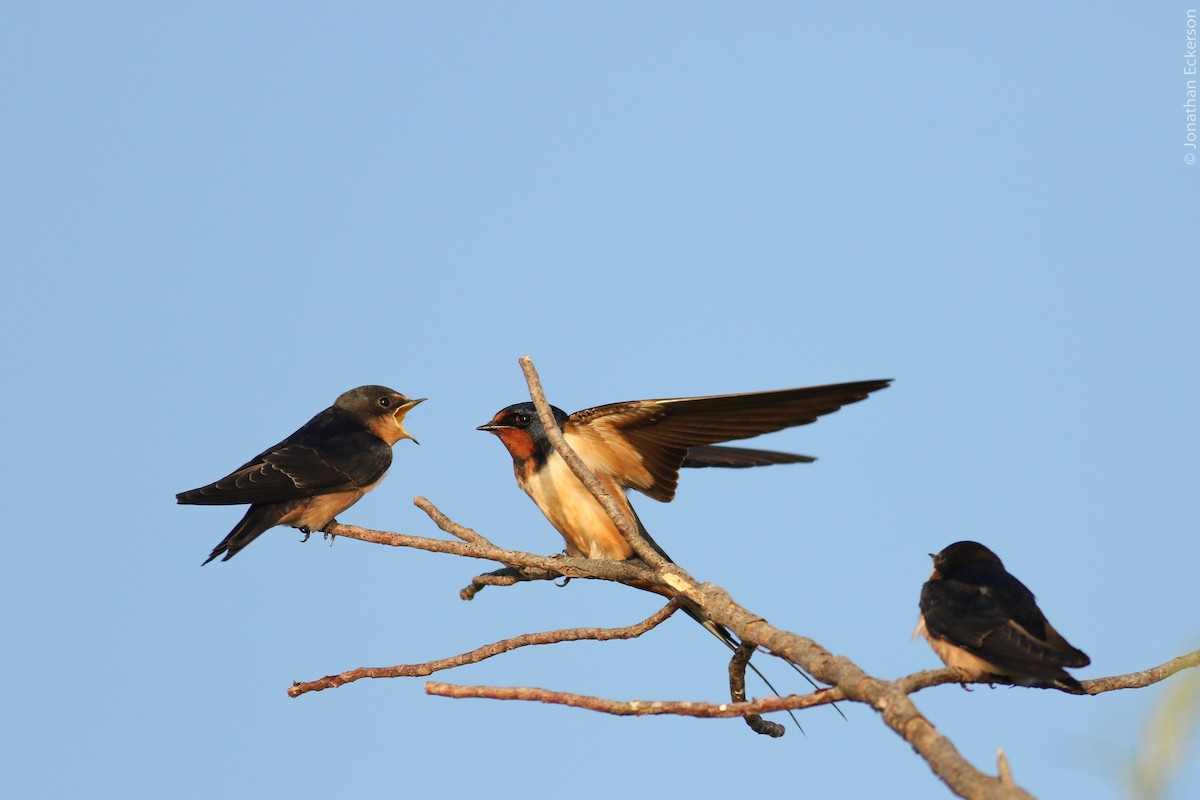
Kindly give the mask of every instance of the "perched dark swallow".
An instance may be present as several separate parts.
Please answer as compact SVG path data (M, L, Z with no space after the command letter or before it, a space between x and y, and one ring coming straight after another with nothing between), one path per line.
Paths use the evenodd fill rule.
M289 437L261 453L235 471L210 485L177 494L179 504L219 505L251 504L244 517L210 554L205 565L223 553L227 561L267 529L287 524L306 532L325 529L336 517L379 483L392 462L392 445L403 439L414 439L402 425L406 413L426 398L412 399L385 386L367 385L346 392Z
M1005 569L1000 559L984 545L970 541L960 541L931 556L934 567L930 580L923 585L920 600L921 613L916 632L923 635L946 666L959 668L976 680L998 679L1026 686L1054 688L1077 694L1087 693L1080 683L1063 669L1088 666L1090 657L1067 642L1047 621L1030 590Z
M714 445L719 442L741 439L809 423L890 385L889 379L757 393L623 402L586 409L570 415L551 407L566 440L656 551L670 560L645 530L629 502L625 490L634 489L665 503L674 498L681 467L745 467L814 461L810 456ZM621 561L633 557L633 550L600 505L553 450L532 402L507 406L479 429L496 434L512 457L517 482L565 539L567 555ZM733 636L694 608L684 607L685 611L730 647L737 647ZM647 586L647 590L670 596L669 589Z

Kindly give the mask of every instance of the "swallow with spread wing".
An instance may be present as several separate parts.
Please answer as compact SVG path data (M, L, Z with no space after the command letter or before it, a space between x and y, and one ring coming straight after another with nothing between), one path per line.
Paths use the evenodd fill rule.
M934 651L947 666L959 668L974 680L1003 680L1022 685L1057 689L1076 694L1086 694L1084 687L1063 669L1088 666L1090 657L1070 644L1052 627L1036 603L1034 594L1005 568L999 558L983 544L962 540L931 556L934 568L930 578L923 586L920 598L920 615L916 631L925 637Z
M327 528L339 513L347 509L378 484L392 463L392 445L403 439L415 440L402 426L406 413L426 398L413 399L386 387L368 384L348 391L286 439L261 453L230 474L206 486L177 494L179 504L218 505L251 504L244 517L212 551L204 565L223 554L227 561L266 530L278 525L290 525L307 533Z
M674 498L681 467L718 467L737 468L813 461L814 457L746 448L715 446L720 442L746 438L812 422L889 385L890 380L877 380L767 392L624 402L589 408L569 415L552 406L553 414L566 440L655 550L671 560L646 532L625 494L631 488L666 503ZM521 403L504 408L479 429L497 435L512 457L517 482L565 539L567 555L621 561L632 557L633 550L601 506L553 450L533 403ZM687 613L731 647L737 647L733 636L694 608L684 607ZM646 586L648 590L671 597L667 588Z

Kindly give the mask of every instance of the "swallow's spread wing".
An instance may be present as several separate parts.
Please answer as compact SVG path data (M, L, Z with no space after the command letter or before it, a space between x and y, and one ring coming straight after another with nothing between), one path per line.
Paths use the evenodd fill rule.
M588 463L612 463L611 473L625 484L663 502L673 499L680 469L686 462L689 450L726 441L747 438L809 423L846 405L866 398L871 392L887 387L889 379L757 393L636 401L595 407L571 414L563 426L564 434L579 438L592 456ZM712 462L714 447L697 453L698 466L718 466ZM725 457L734 457L729 451L745 450L727 447Z
M229 475L209 485L178 494L178 503L214 505L279 502L321 494L368 487L376 482L390 466L393 452L388 445L366 429L326 410L284 441L263 452Z
M1081 667L1091 663L1086 655L1072 646L1051 627L1038 607L1031 592L1015 578L1005 573L1000 580L951 579L931 580L923 586L920 605L928 632L933 636L953 644L1006 670L1048 677L1060 676L1062 667Z
M778 464L815 462L816 458L811 456L755 449L709 445L689 448L681 466L687 468L719 467L724 468L745 468Z

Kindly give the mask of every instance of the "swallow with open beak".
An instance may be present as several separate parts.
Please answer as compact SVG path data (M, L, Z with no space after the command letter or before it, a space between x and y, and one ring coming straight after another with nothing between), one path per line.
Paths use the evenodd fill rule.
M662 503L674 499L681 467L720 467L735 468L814 461L811 456L715 445L813 422L890 384L888 379L756 393L622 402L585 409L569 415L551 407L565 439L651 545L668 561L668 556L648 535L630 504L625 491L635 489ZM601 559L624 560L633 557L632 548L597 501L571 471L563 459L554 452L533 403L521 403L504 408L478 429L495 434L511 454L517 482L564 538L567 555ZM737 647L732 635L695 609L684 607L689 614L729 646ZM641 587L670 597L669 589Z
M923 635L946 666L959 668L973 680L997 679L1021 685L1057 689L1076 694L1087 694L1083 686L1063 669L1088 666L1090 658L1065 640L1049 623L1027 587L1007 571L998 557L984 545L971 541L959 541L932 555L934 569L928 582L923 585L920 598L921 613L915 633Z
M384 386L364 385L341 394L334 403L280 443L270 447L227 476L208 485L175 495L179 504L218 505L251 504L243 518L213 550L204 565L223 554L227 561L266 530L279 525L290 525L308 534L313 530L323 530L336 521L335 516L351 506L380 482L392 462L392 445L405 438L415 440L402 426L406 413L426 398L412 399Z

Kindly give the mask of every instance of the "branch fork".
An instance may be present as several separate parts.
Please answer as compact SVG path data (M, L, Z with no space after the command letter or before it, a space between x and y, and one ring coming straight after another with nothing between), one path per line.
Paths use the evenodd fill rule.
M753 730L772 737L782 735L783 727L760 716L767 712L798 710L843 700L862 703L878 711L882 722L907 742L956 796L976 800L1028 800L1033 796L1013 782L1011 767L1002 749L997 754L997 776L987 775L974 766L921 713L908 696L929 687L964 681L961 672L951 668L924 671L889 681L871 676L846 657L831 653L813 640L776 627L737 603L722 587L699 582L679 566L660 557L567 444L555 422L531 359L519 359L534 403L553 447L609 514L640 560L623 562L531 554L499 548L482 535L451 520L423 496L413 500L439 528L460 541L451 541L334 524L327 529L331 534L394 547L405 547L501 563L503 568L476 576L459 594L468 601L486 586L505 586L527 581L584 578L631 584L657 583L668 587L744 641L729 664L731 702L711 703L683 701L620 701L531 687L465 686L433 681L424 684L427 694L455 698L483 698L554 703L623 716L678 715L708 718L742 717ZM360 668L293 685L287 691L292 698L366 678L415 677L481 661L521 647L575 641L637 638L663 622L680 607L678 597L643 621L622 628L579 628L533 633L506 639L454 656L421 663L378 668ZM756 646L801 668L829 686L809 694L746 700L745 671ZM1200 649L1141 672L1081 681L1088 694L1152 685L1184 669L1200 667Z

